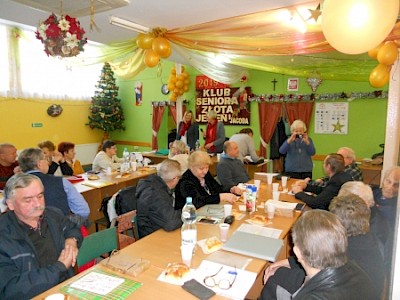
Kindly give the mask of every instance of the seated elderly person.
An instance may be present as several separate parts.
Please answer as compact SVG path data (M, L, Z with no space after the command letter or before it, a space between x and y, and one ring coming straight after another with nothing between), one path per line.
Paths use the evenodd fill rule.
M115 143L115 142L109 140L105 140L102 146L102 151L98 152L93 161L92 167L93 171L106 171L109 167L113 170L118 170L116 169L120 168L122 159L118 158L116 154L117 154L117 147Z
M301 181L297 181L292 187L292 191L295 195L296 199L299 199L306 203L310 207L328 210L330 202L338 193L341 187L345 182L352 181L352 176L344 171L344 159L342 155L334 153L332 153L325 158L323 167L326 175L329 177L326 186L322 187L309 184L307 180ZM306 192L311 192L317 196L307 194Z
M240 183L245 183L250 180L250 178L244 166L242 160L238 159L239 155L239 148L236 142L230 141L226 141L224 144L224 153L220 155L222 156L217 166L217 176L222 185L225 190L229 190L233 187Z
M380 251L377 238L375 236L370 230L370 210L365 201L358 196L353 194L347 194L349 195L335 197L332 201L328 209L339 218L346 229L348 237L348 254L349 258L354 260L367 274L370 278L378 294L382 295L385 279L385 272L383 256Z
M88 204L85 199L78 191L74 185L69 182L66 178L51 175L46 173L49 167L45 156L41 149L37 148L29 148L22 151L19 156L20 167L22 172L32 174L40 178L45 188L44 192L47 206L54 206L61 210L65 216L69 216L70 220L74 220L79 224L84 224L89 215L90 211Z
M181 174L180 164L177 161L166 159L159 166L157 173L140 180L136 188L137 208L137 218L139 237L141 238L161 228L167 231L171 231L181 227L182 223L181 218L181 210L175 210L174 205L175 204L174 189L178 182Z
M186 145L183 141L179 140L175 140L171 145L168 157L170 159L178 161L181 167L181 174L182 174L187 170L188 166L188 162L189 156L186 152Z
M9 179L5 188L5 199L10 210L0 218L0 279L0 299L30 299L74 275L73 266L75 265L79 247L82 240L82 236L78 227L61 214L55 208L45 207L44 188L39 178L31 174L19 173Z
M342 147L338 149L337 154L341 154L344 158L344 162L345 166L344 172L345 172L349 173L354 181L363 181L362 171L361 170L356 163L356 158L355 151L350 148L346 147ZM322 178L314 181L319 184L324 186L329 179L330 178L326 176Z
M399 187L400 175L400 166L395 166L386 171L380 188L374 188L373 191L376 207L377 213L387 222L389 229L387 233L387 239L388 243L384 245L385 253L385 263L387 274L391 275L392 263L393 242L395 238L394 234L396 227L396 223L397 207Z
M61 152L56 151L56 148L53 142L47 140L39 143L38 146L42 150L45 155L49 165L48 172L48 174L58 175L56 176L69 175L67 176L73 175L73 171L72 169L65 160Z
M264 157L259 157L256 152L254 143L253 138L253 130L250 128L243 128L239 133L235 134L230 137L230 141L236 142L239 148L239 156L238 158L243 161L246 156L250 156L251 160L251 161L255 163L264 161Z
M0 190L4 189L6 183L9 178L20 171L18 165L19 165L17 159L17 150L15 146L11 144L5 143L1 144L0 145Z
M70 166L73 171L73 175L78 175L84 173L84 170L80 162L80 161L75 158L76 153L75 150L75 144L70 142L62 142L58 144L58 152L60 152L63 156L66 163Z
M209 167L212 163L208 154L204 151L194 151L189 157L189 168L182 176L175 190L176 198L175 209L182 209L186 202L186 197L192 197L192 202L197 209L207 204L217 204L223 201L225 202L232 203L236 200L236 195L233 193L240 193L240 189L236 186L227 191L213 178L209 171Z
M291 299L296 300L305 299L380 299L371 280L367 275L358 265L348 258L348 245L347 232L338 217L330 212L321 210L312 210L304 213L293 226L292 235L294 246L293 250L300 265L296 261L292 256L290 260L285 260L273 263L266 269L264 277L265 284L259 300L282 299Z

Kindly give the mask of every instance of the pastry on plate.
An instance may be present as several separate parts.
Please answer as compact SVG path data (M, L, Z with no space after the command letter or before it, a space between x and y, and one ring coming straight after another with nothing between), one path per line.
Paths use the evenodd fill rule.
M165 270L164 273L165 278L173 282L178 282L176 283L182 282L183 279L188 276L190 272L190 268L186 265L183 263L170 263Z
M208 252L210 253L218 250L222 248L223 244L222 243L217 237L213 236L213 237L208 238L205 242L206 247Z
M88 179L91 180L97 180L101 178L99 176L95 174L92 174L88 176Z
M262 215L253 215L255 216L251 217L250 221L254 224L261 225L267 225L269 222L268 218L266 217L268 216Z

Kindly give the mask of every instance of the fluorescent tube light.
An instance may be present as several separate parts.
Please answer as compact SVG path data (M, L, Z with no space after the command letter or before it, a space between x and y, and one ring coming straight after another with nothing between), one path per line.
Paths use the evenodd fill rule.
M133 30L140 33L147 33L151 30L149 28L142 25L137 24L131 21L120 18L119 17L111 16L110 19L110 24L118 26L124 28L128 29Z

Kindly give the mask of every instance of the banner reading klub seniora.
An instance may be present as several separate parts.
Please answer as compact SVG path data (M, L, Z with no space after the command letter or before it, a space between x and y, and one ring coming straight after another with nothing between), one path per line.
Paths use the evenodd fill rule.
M218 114L218 120L223 122L226 125L250 125L250 104L248 101L251 91L251 87L241 88L232 88L224 84L219 83L210 79L205 76L198 76L196 79L196 122L200 124L206 124L207 120L206 116L208 111L213 110Z

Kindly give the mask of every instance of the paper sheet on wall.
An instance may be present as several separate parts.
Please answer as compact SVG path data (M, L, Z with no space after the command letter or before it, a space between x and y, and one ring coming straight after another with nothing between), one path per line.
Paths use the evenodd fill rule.
M348 133L348 102L342 102L328 103L322 102L324 103L315 103L315 133L322 134L339 134L344 135Z

